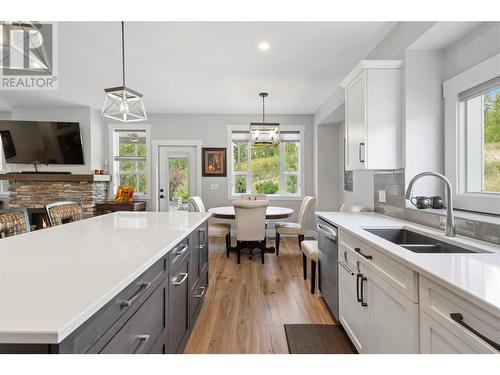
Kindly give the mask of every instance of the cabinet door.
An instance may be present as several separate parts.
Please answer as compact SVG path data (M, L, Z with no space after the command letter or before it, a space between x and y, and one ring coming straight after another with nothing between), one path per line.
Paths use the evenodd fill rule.
M199 263L200 275L206 271L208 266L209 243L208 238L208 225L209 224L205 223L198 229L199 233L199 252L200 256Z
M366 309L358 302L359 290L357 287L358 271L344 265L350 265L350 261L338 265L339 283L339 321L349 336L352 342L360 354L366 352L365 346L366 338ZM362 273L362 264L359 270Z
M190 257L189 255L169 274L168 316L168 353L176 353L182 350L181 346L189 329L189 315L188 311L189 301L189 293L188 270Z
M414 303L393 288L375 273L372 269L367 267L362 280L361 287L362 303L366 304L367 318L367 334L366 353L383 353L387 354L398 353L410 353L414 354L418 353L418 304Z
M441 325L424 312L420 311L420 353L425 354L451 354L474 353L474 351L456 336Z
M189 239L189 246L191 254L189 266L189 286L191 290L197 282L200 274L200 265L199 242L199 231L195 230L190 234Z
M346 88L345 94L346 116L345 130L346 142L346 170L365 169L365 153L366 145L365 141L366 119L366 77L364 71Z

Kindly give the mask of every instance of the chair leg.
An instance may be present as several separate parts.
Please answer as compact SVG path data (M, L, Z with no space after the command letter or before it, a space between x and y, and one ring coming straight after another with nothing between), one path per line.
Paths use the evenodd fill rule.
M266 246L266 240L265 240L263 241L262 241L260 245L261 255L261 262L262 264L266 263L264 261L264 257Z
M303 254L303 274L304 280L307 280L307 257L303 252L302 256Z
M241 246L242 246L240 241L238 241L237 244L237 264L240 264L241 250Z
M231 245L231 240L230 233L229 233L225 236L226 244L226 249L227 257L229 257Z
M316 266L316 262L312 260L311 261L311 294L314 294L315 292Z
M301 250L301 243L304 239L304 235L303 234L299 234L298 237L299 247Z
M279 256L280 237L280 235L277 231L276 233L275 238L276 245L275 243L276 252L276 256Z
M321 278L321 263L319 260L317 265L318 271L318 289L320 293L322 291Z

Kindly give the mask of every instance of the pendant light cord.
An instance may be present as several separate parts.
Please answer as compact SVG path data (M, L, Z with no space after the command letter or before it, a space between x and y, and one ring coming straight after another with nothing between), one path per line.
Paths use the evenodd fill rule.
M125 52L124 45L124 21L122 21L121 24L121 28L122 46L122 76L123 86L125 86L125 60L124 56Z
M264 125L265 123L265 97L264 95L262 96L263 102L263 119L262 121Z

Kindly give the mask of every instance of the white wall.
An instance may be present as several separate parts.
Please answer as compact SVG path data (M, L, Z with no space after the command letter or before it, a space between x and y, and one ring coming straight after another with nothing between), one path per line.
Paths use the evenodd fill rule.
M203 147L227 147L227 125L237 125L241 124L248 125L253 121L261 121L261 115L235 115L213 114L149 114L146 123L151 124L151 140L201 140ZM305 143L304 147L305 167L305 187L304 194L313 195L314 188L313 183L313 142L312 115L268 115L265 120L272 122L278 122L284 125L305 125ZM202 177L202 198L207 208L219 206L229 205L227 182L227 177ZM296 200L278 200L275 205L293 208L295 213L290 220L297 220L298 210L301 202ZM211 184L219 184L219 190L211 190Z
M422 50L407 50L405 54L405 108L404 145L403 157L405 169L405 183L406 187L411 178L420 172L429 171L444 173L444 138L442 84L442 69L443 55L442 51ZM434 178L420 179L414 187L415 194L428 196L439 195L443 196L444 191L442 182Z

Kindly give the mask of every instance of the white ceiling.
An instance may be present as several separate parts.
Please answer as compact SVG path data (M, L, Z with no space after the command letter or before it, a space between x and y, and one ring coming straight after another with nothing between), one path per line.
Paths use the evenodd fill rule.
M432 27L410 46L411 49L422 50L438 50L445 49L484 23L485 22L436 22Z
M125 24L127 86L143 94L147 113L257 113L261 110L259 92L268 91L267 109L269 113L312 114L336 88L345 75L379 43L396 23L390 22L266 22L241 23L234 22L136 22ZM59 89L55 91L0 91L0 110L7 110L14 105L83 105L101 109L103 97L103 88L121 85L120 22L65 22L59 24ZM270 42L270 49L264 53L256 47L262 41Z

